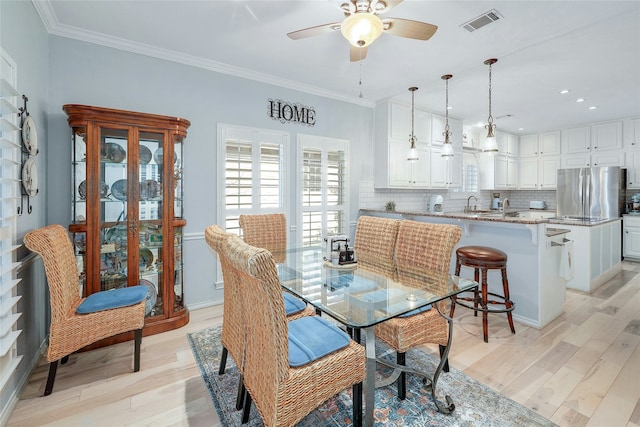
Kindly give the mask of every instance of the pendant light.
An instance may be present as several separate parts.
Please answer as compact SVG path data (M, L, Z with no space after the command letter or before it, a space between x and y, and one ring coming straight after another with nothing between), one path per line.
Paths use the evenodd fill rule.
M488 130L487 136L484 142L482 147L482 151L487 153L494 154L498 152L498 147L494 131L496 126L493 123L492 110L491 112L492 92L491 80L492 74L492 65L499 60L492 58L485 61L484 62L485 65L489 65L489 109L488 124L485 126Z
M410 87L408 90L411 92L412 96L411 120L411 133L409 141L411 145L407 156L407 160L411 161L415 161L419 160L418 152L415 146L416 138L414 134L414 93L419 88L415 87Z
M450 130L448 119L448 112L449 108L448 97L448 83L449 79L453 77L451 74L447 74L440 77L445 80L446 94L446 99L445 112L446 110L445 119L445 129L443 133L444 139L444 143L441 152L441 157L453 157L454 153L452 144L450 141L450 136L453 134Z

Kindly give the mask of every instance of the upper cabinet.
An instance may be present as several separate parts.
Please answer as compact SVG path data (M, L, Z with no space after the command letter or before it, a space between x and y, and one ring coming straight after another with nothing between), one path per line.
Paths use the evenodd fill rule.
M411 129L412 119L410 106L394 102L387 103L388 117L388 129L389 127L388 137L392 139L403 139L408 141L411 135ZM417 107L414 110L414 133L418 143L429 143L431 136L431 114ZM377 120L381 119L376 114Z
M431 144L434 146L440 146L444 144L444 135L446 123L446 117L433 113L431 116L432 123L431 124ZM450 117L449 120L450 141L455 149L461 148L463 140L463 126L461 121Z
M640 150L640 118L633 118L625 121L623 127L624 135L623 133L624 144L624 148L634 150Z
M584 126L567 129L562 132L562 150L563 154L594 152L604 150L614 150L622 148L622 121L613 121L594 124L590 126Z
M518 136L500 131L496 131L496 140L498 145L499 153L500 154L514 157L518 155L519 151L518 142L519 141Z
M540 134L538 146L539 151L539 155L559 155L561 151L561 131L550 131L548 132L544 132Z

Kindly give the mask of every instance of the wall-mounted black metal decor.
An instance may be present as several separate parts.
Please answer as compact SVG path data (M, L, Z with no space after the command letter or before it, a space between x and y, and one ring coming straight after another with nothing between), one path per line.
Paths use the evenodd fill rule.
M288 102L278 99L268 99L268 114L272 119L277 120L283 123L293 122L312 127L316 122L316 113L314 108L312 107L305 106L299 103L294 103Z

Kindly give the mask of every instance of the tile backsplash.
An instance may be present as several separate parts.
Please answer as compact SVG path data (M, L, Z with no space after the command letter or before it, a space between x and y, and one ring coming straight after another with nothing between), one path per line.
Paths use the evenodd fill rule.
M434 195L443 195L443 210L451 212L464 210L468 199L464 196L452 194L448 189L437 190L399 189L375 189L373 181L360 181L359 186L359 209L384 209L387 202L391 201L395 202L397 211L403 211L424 212L428 211L429 198ZM543 191L537 190L484 190L477 193L478 202L471 201L480 209L490 209L493 193L500 193L500 198L508 197L511 209L528 209L530 200L541 200L545 202L548 210L556 210L556 191L550 190Z

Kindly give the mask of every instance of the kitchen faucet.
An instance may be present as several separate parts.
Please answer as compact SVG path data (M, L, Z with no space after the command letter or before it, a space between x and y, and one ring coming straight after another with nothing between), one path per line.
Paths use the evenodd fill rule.
M464 212L471 212L470 205L470 199L473 198L477 204L477 197L473 195L470 195L467 200L467 204L464 210ZM476 208L476 205L474 205L474 212Z
M506 215L506 212L510 205L509 199L505 197L503 200L502 205L502 213L503 219Z

